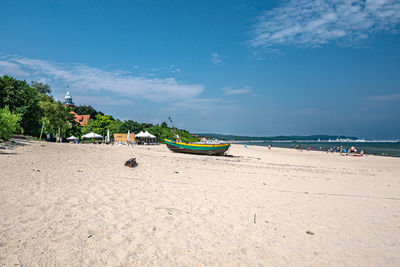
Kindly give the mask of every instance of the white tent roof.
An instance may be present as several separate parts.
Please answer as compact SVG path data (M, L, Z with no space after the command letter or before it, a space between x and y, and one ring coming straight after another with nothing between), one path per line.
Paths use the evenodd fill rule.
M77 140L78 138L74 136L71 136L66 139L68 140Z
M142 130L140 133L136 134L136 137L148 137Z
M90 133L89 133L85 135L82 136L82 138L102 138L102 136L97 134L93 132L92 132Z
M151 134L147 131L145 132L141 131L140 133L136 134L136 137L141 138L156 138L155 136Z
M155 136L151 134L147 131L144 133L147 134L149 138L157 138Z

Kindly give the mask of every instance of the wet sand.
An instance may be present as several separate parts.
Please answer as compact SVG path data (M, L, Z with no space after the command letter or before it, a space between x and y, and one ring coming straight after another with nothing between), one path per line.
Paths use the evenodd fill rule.
M29 142L25 141L22 145L0 150L0 265L11 266L21 265L62 266L95 265L125 266L140 265L259 265L270 266L284 265L299 266L398 266L400 262L400 158L372 156L357 158L313 151L309 152L275 148L269 151L264 147L233 145L229 151L230 157L213 157L172 153L164 145L135 147ZM135 156L139 164L136 168L124 167L124 161Z

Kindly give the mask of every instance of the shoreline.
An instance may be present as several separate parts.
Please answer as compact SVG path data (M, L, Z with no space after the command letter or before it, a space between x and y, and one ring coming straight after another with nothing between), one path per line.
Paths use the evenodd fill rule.
M314 265L347 265L377 266L397 265L400 261L399 244L400 158L371 156L359 158L309 151L302 153L296 150L273 147L269 152L265 147L233 145L228 152L229 157L200 156L170 152L165 146L123 146L89 145L27 141L0 151L0 200L2 204L0 208L0 265L165 265ZM135 169L124 166L124 162L134 156L139 164Z
M272 142L262 142L261 144L253 143L242 143L239 145L249 145L249 144L262 147L268 147L268 144L272 144L272 147L278 148L297 149L289 147L294 144L294 146L298 144L304 146L303 150L307 150L308 146L311 146L311 151L316 151L327 152L328 149L336 146L343 145L343 147L350 146L355 146L359 151L364 150L365 155L385 156L392 157L400 157L400 143L395 142L391 143L386 142L368 143L351 143L353 142L346 143L324 142L318 142L314 143L305 141L303 142L294 143L288 142L280 142L276 143ZM384 146L390 144L390 147ZM333 153L338 153L337 151ZM322 147L322 150L319 148Z

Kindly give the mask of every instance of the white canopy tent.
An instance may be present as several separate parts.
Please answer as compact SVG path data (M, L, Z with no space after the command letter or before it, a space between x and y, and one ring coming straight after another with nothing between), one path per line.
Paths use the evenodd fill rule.
M102 138L102 136L93 132L89 133L85 135L82 136L82 138Z
M145 143L143 144L150 143L155 143L157 138L153 135L151 134L147 131L145 132L141 131L141 132L135 135L135 137L139 144L140 143Z
M156 136L155 136L151 134L147 131L144 133L147 134L148 137L152 139L156 139Z
M146 138L148 136L142 131L134 136L136 136L136 139L138 137L142 138Z
M66 139L68 140L78 140L78 138L74 136L71 136Z

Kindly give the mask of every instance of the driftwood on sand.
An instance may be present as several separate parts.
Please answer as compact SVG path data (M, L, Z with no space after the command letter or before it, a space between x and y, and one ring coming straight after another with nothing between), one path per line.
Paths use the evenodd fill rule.
M132 158L130 159L125 162L125 166L127 166L133 168L131 167L135 167L139 164L136 162L136 158Z

